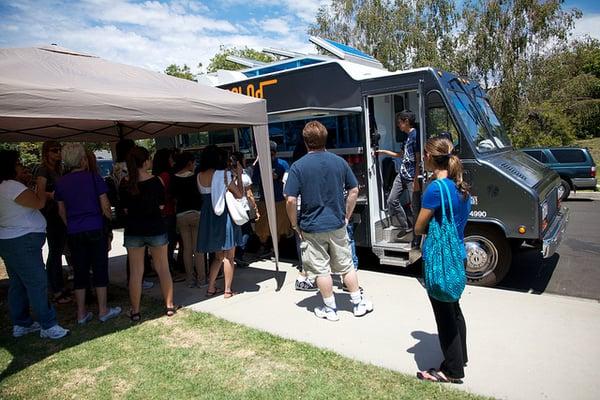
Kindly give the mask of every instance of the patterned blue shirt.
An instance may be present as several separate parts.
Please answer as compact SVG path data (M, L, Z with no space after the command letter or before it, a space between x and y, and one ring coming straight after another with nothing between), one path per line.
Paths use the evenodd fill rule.
M400 170L401 179L405 181L410 181L414 180L415 175L416 163L415 153L420 152L419 136L414 128L412 128L408 135L407 141L406 141L404 153Z

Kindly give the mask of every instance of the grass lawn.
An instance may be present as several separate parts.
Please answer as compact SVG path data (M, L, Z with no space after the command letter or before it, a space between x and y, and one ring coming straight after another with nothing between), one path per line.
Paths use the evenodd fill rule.
M438 384L426 383L396 372L349 360L334 353L251 329L204 314L183 310L172 318L163 317L160 303L146 299L143 306L144 322L133 326L125 316L104 324L94 321L84 327L76 327L73 306L60 306L58 320L72 330L72 335L60 341L44 341L34 334L18 339L11 337L11 324L7 317L6 288L2 288L0 295L0 399L102 399L123 398L156 399L326 399L476 399L481 398ZM111 303L127 305L126 291L111 287Z

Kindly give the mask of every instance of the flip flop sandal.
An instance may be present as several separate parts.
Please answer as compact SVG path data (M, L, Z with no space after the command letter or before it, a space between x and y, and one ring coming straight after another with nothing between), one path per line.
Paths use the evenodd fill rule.
M216 288L212 291L207 290L205 297L210 298L208 297L213 297L218 294L220 294L224 292L222 288Z
M132 323L136 323L141 321L141 315L139 312L135 313L130 312L129 318Z
M166 316L171 317L175 315L178 309L179 310L182 306L180 305L175 305L172 307L167 307L165 310L165 312Z
M420 379L430 381L432 382L445 383L461 384L464 382L460 379L457 379L448 377L441 371L431 368L424 373L422 372L417 373L417 377Z
M238 294L237 292L231 291L225 291L224 294L224 298L227 299L228 299Z

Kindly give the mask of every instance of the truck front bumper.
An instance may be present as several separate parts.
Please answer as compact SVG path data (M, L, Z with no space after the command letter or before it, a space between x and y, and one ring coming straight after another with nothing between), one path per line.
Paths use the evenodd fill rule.
M544 258L552 257L561 242L569 221L569 209L563 205L556 215L551 225L545 233L542 243L542 254Z

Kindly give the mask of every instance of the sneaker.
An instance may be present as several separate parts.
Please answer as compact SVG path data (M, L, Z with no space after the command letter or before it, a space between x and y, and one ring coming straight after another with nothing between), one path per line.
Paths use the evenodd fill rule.
M408 228L406 229L400 229L396 237L396 240L400 240L401 241L406 240L407 242L409 238L411 240L414 238L413 237L408 235L412 234L413 230L412 228Z
M354 305L353 310L354 316L359 317L361 317L373 311L373 305L371 301L363 297L359 303L355 304Z
M88 312L83 318L78 320L78 324L80 325L84 325L86 324L93 319L93 314L90 312Z
M13 337L18 338L26 335L33 332L40 331L41 327L38 322L34 322L28 327L16 325L13 326Z
M101 322L105 322L117 316L121 313L122 310L121 307L116 306L118 307L110 307L105 315L101 316L98 317Z
M326 319L330 321L338 321L339 317L337 313L337 310L326 306L322 306L320 307L316 307L314 310L315 315L319 318L322 318Z
M142 288L145 290L150 289L154 287L154 283L150 281L143 280L142 283Z
M69 334L71 332L67 329L63 328L59 325L58 324L46 329L42 329L40 332L40 337L43 338L47 338L57 340L55 339L60 339Z
M298 278L295 282L295 289L301 291L316 291L319 289L318 288L314 283L307 279L305 280L298 280Z

